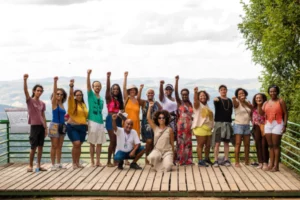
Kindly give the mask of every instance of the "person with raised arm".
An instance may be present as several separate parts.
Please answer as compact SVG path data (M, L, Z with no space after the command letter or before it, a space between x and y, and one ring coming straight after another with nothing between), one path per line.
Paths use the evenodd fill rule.
M268 150L268 146L265 135L264 131L265 121L265 115L260 113L262 113L262 108L263 104L267 101L267 96L263 93L258 93L254 95L252 102L253 108L251 113L252 117L253 135L255 141L256 151L258 161L259 165L256 167L259 169L267 170L268 168L269 154Z
M100 156L101 152L102 144L106 142L106 138L104 126L102 113L104 102L101 96L100 97L100 92L102 88L100 81L94 81L91 85L90 76L93 70L89 69L87 72L87 85L88 103L89 107L88 120L88 133L87 142L90 143L90 147L91 165L92 167L97 166L103 166L100 162ZM95 149L96 151L96 166L94 160L94 159Z
M178 89L179 76L177 75L175 78L175 97L177 104L178 112L179 116L177 122L177 163L180 165L189 165L193 164L192 155L192 133L191 129L193 118L192 119L193 111L193 107L191 102L189 98L189 90L185 88L181 90L181 98L180 100Z
M155 171L167 172L172 170L172 167L175 160L174 143L174 134L172 128L168 126L170 121L170 115L168 111L164 110L156 111L154 115L152 120L151 114L151 110L154 104L155 103L151 102L147 114L147 119L149 124L153 130L154 134L154 146L152 151L148 156L147 158L150 164L154 167Z
M37 150L37 171L46 171L46 169L42 167L41 166L41 161L44 143L44 139L47 135L47 129L45 113L46 108L45 103L40 100L40 98L44 90L43 91L43 86L42 86L38 84L33 87L32 92L32 96L30 96L28 91L27 80L29 76L28 74L24 74L23 78L24 80L24 90L26 101L28 112L28 124L30 124L30 134L29 139L31 147L30 154L29 167L27 168L27 172L32 172L33 170L33 162L36 150Z
M127 118L132 120L134 125L133 124L133 129L137 131L139 139L140 137L140 120L139 116L140 110L140 105L138 100L136 96L138 95L138 89L135 85L131 85L127 87L127 82L128 72L125 72L124 75L123 89L124 93L124 98L125 106L124 104L125 109L125 113L129 114L128 115Z
M50 170L55 171L58 169L64 168L62 164L61 163L61 158L62 148L64 140L66 134L65 123L65 119L64 117L66 113L66 111L64 107L64 104L67 98L67 94L63 88L57 88L58 76L54 77L54 81L53 92L51 96L52 110L52 119L50 125L48 136L50 137L51 141L51 151L50 153L52 166ZM62 127L62 129L59 128L60 124ZM55 163L55 158L57 162L57 164L55 164Z
M124 106L122 92L120 87L118 84L114 84L111 86L110 80L111 72L107 72L107 76L106 91L105 97L108 113L106 120L105 127L108 132L110 140L108 151L108 159L107 166L110 167L114 167L116 163L112 164L111 161L111 156L114 155L116 146L116 136L114 133L112 123L112 116L113 114L117 114L119 111L124 109ZM122 127L122 119L118 117L117 119L116 117L116 124L118 127Z
M142 114L141 131L142 141L146 143L146 147L145 151L146 157L145 156L146 164L149 164L147 157L150 153L153 148L153 139L154 135L153 131L150 126L147 120L147 115L150 103L154 103L150 112L151 116L152 117L155 112L162 109L161 105L156 101L155 101L154 97L155 93L154 94L154 89L150 88L146 91L147 100L145 100L141 99L141 94L144 87L143 83L142 85L141 83L137 98L142 108Z
M242 140L243 140L244 148L245 161L245 165L249 165L250 138L251 134L250 129L251 114L252 106L250 102L246 99L248 95L248 93L245 89L241 88L237 88L235 92L235 96L232 97L232 99L234 107L235 115L235 119L233 127L235 136L235 167L241 167L239 160L240 149Z
M141 146L141 143L136 131L132 128L133 126L133 121L130 119L126 119L124 123L124 128L117 127L116 122L116 120L118 117L117 113L112 115L113 123L112 121L113 129L114 131L117 139L117 143L116 152L114 158L118 163L118 169L122 170L123 168L124 160L127 159L133 159L132 163L130 164L130 168L135 169L142 169L137 163L137 162L143 155L145 151L143 146Z
M219 89L220 96L214 98L214 103L215 111L214 122L215 120L214 126L211 145L214 150L214 158L215 160L213 164L214 167L218 167L219 165L218 159L220 143L223 141L224 143L224 158L223 162L219 163L225 166L231 166L231 164L229 160L229 143L233 132L231 122L232 124L232 118L233 104L230 98L227 98L227 88L225 85L221 85L220 84Z
M213 118L213 113L211 109L209 107L207 103L208 102L210 98L208 93L204 90L198 91L198 87L194 87L194 108L193 106L194 113L194 117L192 125L192 129L195 136L196 136L197 142L198 165L208 167L208 164L212 166L212 163L209 158L209 157L211 142L212 131L214 123ZM203 148L205 145L204 153L205 151L205 159L202 158Z
M268 168L271 172L279 171L279 165L281 150L280 152L280 147L282 135L286 132L286 130L288 119L288 113L286 104L283 99L279 98L280 90L278 86L274 85L268 87L268 93L271 99L265 102L262 109L261 114L265 114L266 119L266 123L264 128L265 134L269 148L270 160Z
M83 93L82 91L78 89L74 91L73 89L74 85L74 79L71 79L69 84L70 88L68 100L68 112L69 118L67 122L67 133L69 138L73 145L72 150L73 169L82 168L84 167L80 164L81 147L83 142L85 141L87 128L87 123L88 111L85 102L84 103Z

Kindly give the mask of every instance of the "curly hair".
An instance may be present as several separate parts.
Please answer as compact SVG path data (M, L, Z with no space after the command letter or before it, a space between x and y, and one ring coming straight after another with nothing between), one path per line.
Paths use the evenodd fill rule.
M267 98L265 94L263 93L258 93L254 95L252 102L253 107L256 108L257 108L258 104L257 106L256 100L255 100L257 95L261 95L263 101L262 104L265 104L263 103L267 101Z
M241 90L244 92L246 97L248 96L248 93L245 89L241 88L237 88L235 91L235 97L238 97L238 92Z
M210 98L209 94L204 90L202 90L198 92L198 100L200 100L199 97L201 93L204 93L206 97L206 99L207 103L210 99Z
M67 94L65 90L62 88L57 88L57 91L61 91L63 95L62 102L63 104L65 102L67 98ZM52 94L50 99L54 98L53 97L53 92Z
M159 110L161 111L156 111L153 115L153 120L156 125L159 126L159 122L158 121L159 115L163 114L165 118L165 125L168 126L170 122L170 115L168 111L164 110Z
M277 95L279 95L280 91L279 87L276 85L272 85L268 87L268 95L270 93L270 89L273 88L275 88L277 92Z

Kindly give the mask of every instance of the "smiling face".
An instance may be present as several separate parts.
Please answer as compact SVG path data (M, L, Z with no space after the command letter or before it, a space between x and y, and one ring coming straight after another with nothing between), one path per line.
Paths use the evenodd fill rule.
M225 87L221 87L219 91L219 92L221 96L222 97L226 97L227 95L227 89Z
M160 114L158 117L158 121L159 125L165 125L166 119L164 115L165 114Z
M167 96L171 96L173 91L172 88L168 87L165 89L165 93Z
M124 130L126 133L130 133L130 132L132 129L133 125L133 121L131 119L127 119L124 123Z
M136 90L137 92L136 88L131 88L128 92L131 97L135 97L137 94Z
M99 94L102 88L101 83L99 81L95 81L92 86L95 92L95 93Z
M149 101L154 99L154 92L151 88L149 91L148 89L146 96L147 94L147 98Z
M263 99L262 95L259 94L255 96L255 101L257 105L261 105L263 103Z
M181 92L182 101L183 100L185 102L189 100L189 95L188 91L184 90Z
M43 91L43 88L39 87L38 87L32 92L34 93L34 97L38 98L42 95Z
M63 97L64 97L64 93L60 90L57 90L56 95L56 100L58 101L62 101Z
M114 85L112 89L112 92L113 96L117 96L120 92L120 88L116 85Z
M269 94L272 99L276 99L278 95L278 92L276 88L270 88L269 90Z
M239 90L238 93L238 97L239 101L245 101L246 97L246 95L244 91L245 90Z
M81 91L77 91L75 94L75 98L78 102L82 102L83 98L83 95Z
M205 105L207 102L207 97L205 93L203 92L202 91L199 95L199 97L198 97L200 102Z

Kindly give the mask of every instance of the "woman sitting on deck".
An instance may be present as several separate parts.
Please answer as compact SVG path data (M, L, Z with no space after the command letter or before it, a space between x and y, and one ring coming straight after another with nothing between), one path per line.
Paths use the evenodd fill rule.
M151 111L154 104L152 101L148 110L147 117L148 122L154 132L154 147L151 153L150 153L147 158L151 165L152 164L156 171L171 171L174 160L174 136L172 128L168 127L170 120L170 114L165 110L154 112L154 116L152 121L151 115Z

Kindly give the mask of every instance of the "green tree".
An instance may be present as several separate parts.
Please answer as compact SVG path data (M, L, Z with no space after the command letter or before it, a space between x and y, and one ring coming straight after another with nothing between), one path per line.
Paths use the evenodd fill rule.
M300 124L300 81L300 11L300 0L249 0L249 3L241 2L244 8L245 14L242 18L242 23L238 24L239 31L243 34L247 48L252 51L252 58L255 63L261 65L263 68L263 72L259 79L262 84L262 91L266 92L269 85L275 84L279 86L281 90L281 97L286 101L289 112L289 120Z

